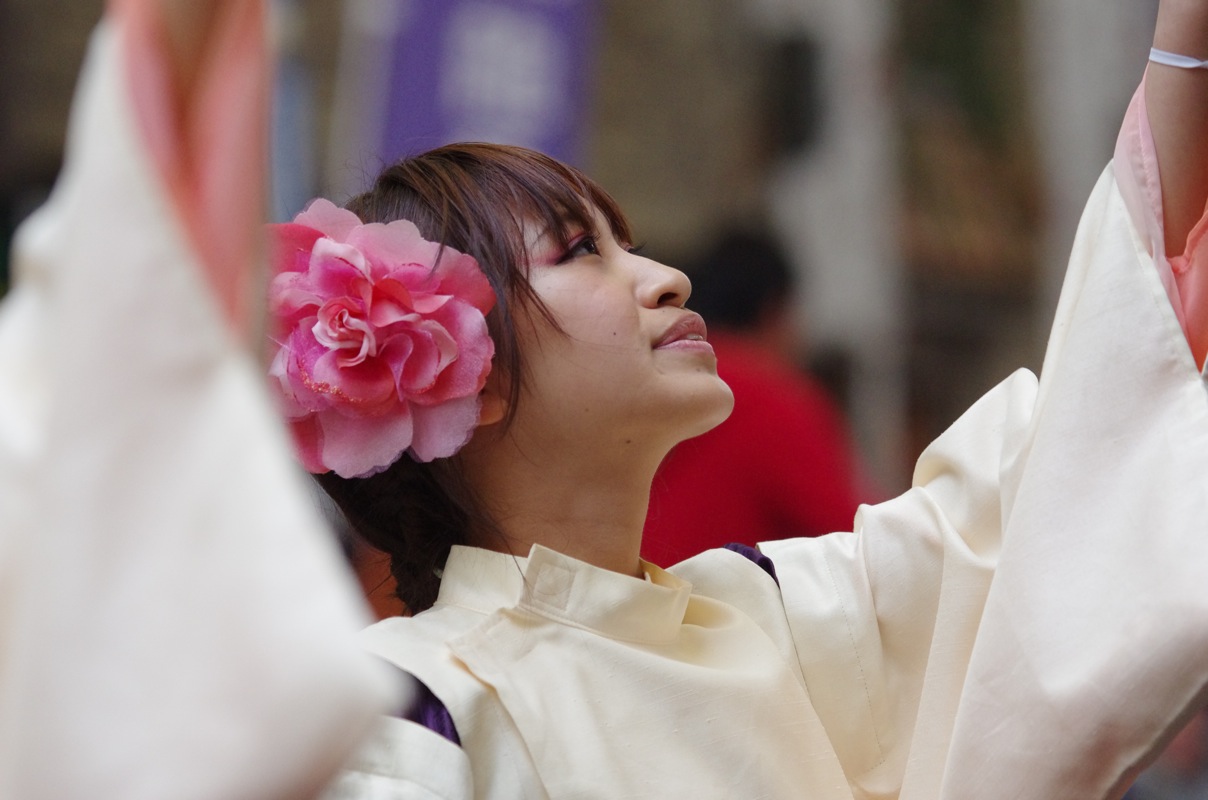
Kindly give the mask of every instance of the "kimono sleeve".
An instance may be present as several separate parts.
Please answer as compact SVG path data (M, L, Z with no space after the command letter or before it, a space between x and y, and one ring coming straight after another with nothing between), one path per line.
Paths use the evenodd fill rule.
M1208 539L1208 392L1149 251L1144 247L1109 167L1092 193L1076 240L1040 380L1019 372L989 393L922 454L909 492L893 501L861 510L854 534L760 545L775 563L806 684L858 798L1093 798L1119 792L1208 683Z

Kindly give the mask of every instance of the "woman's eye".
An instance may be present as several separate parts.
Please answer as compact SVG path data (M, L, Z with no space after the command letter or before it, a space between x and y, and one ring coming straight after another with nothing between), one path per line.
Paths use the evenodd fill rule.
M587 255L599 255L598 243L595 237L590 235L585 235L570 246L558 263L562 263Z

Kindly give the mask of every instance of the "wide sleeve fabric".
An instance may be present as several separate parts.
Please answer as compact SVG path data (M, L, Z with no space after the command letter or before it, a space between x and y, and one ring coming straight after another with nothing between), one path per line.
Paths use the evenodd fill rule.
M1119 796L1137 770L1208 684L1208 529L1208 392L1150 250L1133 222L1111 167L1096 186L1079 229L1040 380L1021 371L990 392L921 455L910 491L895 500L861 510L854 534L760 545L775 562L806 685L858 798L1098 798Z
M265 389L263 369L244 347L217 286L238 287L254 266L247 247L223 279L206 270L193 243L198 232L254 243L258 214L227 221L238 230L195 224L151 150L134 104L129 19L119 12L94 35L73 110L65 168L51 198L19 231L13 258L16 282L0 311L0 797L28 800L97 797L161 800L306 798L315 796L395 694L385 670L362 652L354 637L368 617L338 547L317 513ZM231 47L262 46L253 13L216 39L209 59L250 63ZM258 183L259 171L226 177ZM262 138L238 144L256 151ZM231 124L255 129L237 114ZM255 82L261 74L229 76Z

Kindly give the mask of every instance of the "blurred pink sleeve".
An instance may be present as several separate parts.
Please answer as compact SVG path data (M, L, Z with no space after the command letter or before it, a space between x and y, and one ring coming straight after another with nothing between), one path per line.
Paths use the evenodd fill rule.
M174 202L174 210L227 317L237 331L246 332L259 311L253 273L264 210L263 184L265 176L269 67L266 55L264 3L247 0L217 2L212 29L187 97L172 79L167 34L160 4L143 0L110 0L110 15L120 18L126 68L137 122L153 161Z
M1165 253L1161 183L1155 145L1150 127L1145 98L1145 83L1143 79L1128 108L1117 143L1114 161L1116 178L1134 224L1154 258L1160 277L1198 366L1202 369L1208 356L1208 247L1203 243L1208 229L1208 207L1190 233L1182 254Z

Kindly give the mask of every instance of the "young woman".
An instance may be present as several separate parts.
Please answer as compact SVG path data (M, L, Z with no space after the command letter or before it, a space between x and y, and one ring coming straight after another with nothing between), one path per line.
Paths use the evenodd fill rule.
M1064 798L1117 796L1208 682L1208 598L1201 590L1208 554L1202 534L1208 507L1208 399L1202 374L1208 323L1200 242L1208 183L1208 74L1188 64L1208 56L1208 2L1163 0L1152 66L1126 121L1117 158L1090 198L1041 379L1019 372L984 397L922 455L909 493L859 513L852 534L768 543L762 551L711 551L667 571L639 560L640 538L652 475L671 446L720 422L732 405L682 273L643 257L614 201L580 173L533 152L494 145L454 145L404 160L341 211L322 200L277 232L279 274L272 291L280 347L272 372L308 464L362 534L390 555L401 596L415 616L385 620L364 633L366 646L420 682L419 707L385 722L333 796L554 797Z
M1207 405L1203 251L1208 73L1159 52L1126 122L1117 158L1089 202L1041 380L1020 372L989 393L922 455L909 493L858 514L853 533L767 544L762 554L712 550L667 572L638 559L648 480L666 450L724 417L728 404L681 274L640 256L615 205L586 178L534 154L500 147L454 147L404 162L344 211L321 201L274 234L281 273L272 284L275 356L270 373L307 464L366 535L391 552L412 617L387 620L365 631L364 644L422 684L415 706L383 721L329 793L346 797L1095 798L1117 796L1208 685ZM203 4L220 35L194 49L198 4L180 0L165 50L182 60L143 71L136 37L102 36L73 141L76 155L52 204L22 238L22 306L5 308L3 389L26 403L4 406L5 430L44 433L4 447L5 493L6 572L23 598L6 627L1 787L9 797L312 797L382 695L361 663L350 663L339 633L356 616L278 453L277 431L261 410L250 360L221 320L241 321L240 297L236 273L253 221L230 190L256 170L257 140L238 124L257 100L235 68L259 41L238 3ZM1163 0L1155 46L1193 60L1208 58L1208 2Z

